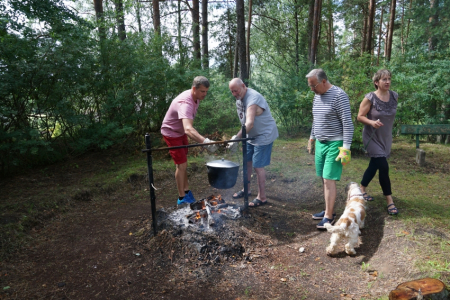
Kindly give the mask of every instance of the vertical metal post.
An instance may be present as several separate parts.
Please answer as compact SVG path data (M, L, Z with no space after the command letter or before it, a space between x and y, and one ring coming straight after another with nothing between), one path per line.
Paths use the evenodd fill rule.
M243 157L243 176L244 196L244 209L246 213L248 209L248 180L247 159L247 141L242 141ZM247 137L245 124L243 125L242 126L242 138L246 138Z
M151 151L147 151L147 161L148 171L149 187L150 193L151 207L152 219L154 235L156 236L157 232L156 206L155 201L156 200L153 182L154 182L153 175L152 161L151 146L151 142L150 135L146 132L145 139L146 149Z
M416 149L419 149L420 148L419 143L419 134L416 134Z

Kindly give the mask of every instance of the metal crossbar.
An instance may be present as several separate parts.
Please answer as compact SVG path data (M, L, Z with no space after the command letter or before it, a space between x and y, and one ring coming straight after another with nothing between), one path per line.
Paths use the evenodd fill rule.
M199 144L195 144L152 149L150 136L148 133L145 135L145 139L146 149L141 150L142 152L147 154L147 163L149 182L149 187L151 207L152 221L153 232L156 237L157 231L156 206L156 199L155 192L156 188L154 186L152 154L153 151L158 151L174 149L196 147L204 146L214 144L226 144L234 142L243 142L242 146L243 164L243 174L244 196L244 215L248 215L248 200L247 161L246 155L247 153L247 145L246 141L250 140L254 140L256 138L245 138L223 141ZM242 136L246 136L246 127L244 124L242 127Z

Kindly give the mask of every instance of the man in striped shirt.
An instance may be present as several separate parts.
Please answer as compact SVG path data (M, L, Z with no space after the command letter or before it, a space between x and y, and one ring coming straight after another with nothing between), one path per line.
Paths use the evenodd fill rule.
M310 153L315 139L315 156L316 174L322 178L324 188L325 210L312 216L316 220L321 220L316 228L325 229L324 224L329 223L333 224L336 220L336 215L334 211L334 206L337 192L336 189L336 181L341 179L342 167L350 161L350 149L354 128L352 120L349 100L348 96L342 89L331 84L328 80L325 72L321 69L313 69L306 77L308 81L308 85L315 94L313 106L313 120L312 129L308 145L308 150Z

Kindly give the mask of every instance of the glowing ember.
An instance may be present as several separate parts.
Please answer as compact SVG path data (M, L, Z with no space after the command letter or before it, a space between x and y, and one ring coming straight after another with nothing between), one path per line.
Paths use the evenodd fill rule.
M184 208L178 209L171 218L182 220L182 223L187 226L197 226L202 229L204 228L208 229L212 226L217 226L217 222L222 222L223 218L235 219L240 216L240 208L235 206L237 204L229 204L225 202L221 195L216 196L212 195L208 197L197 201ZM185 218L178 219L181 214Z

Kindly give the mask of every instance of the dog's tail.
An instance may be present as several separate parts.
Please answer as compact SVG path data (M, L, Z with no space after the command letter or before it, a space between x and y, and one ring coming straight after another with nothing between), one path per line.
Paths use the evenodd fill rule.
M341 234L345 232L345 228L344 228L340 226L334 226L329 223L325 223L324 226L326 228L328 232Z

